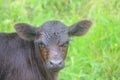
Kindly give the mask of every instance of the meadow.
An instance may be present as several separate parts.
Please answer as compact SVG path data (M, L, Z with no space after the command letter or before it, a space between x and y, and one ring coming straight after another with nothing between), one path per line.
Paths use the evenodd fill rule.
M58 20L63 22L64 23L69 26L77 22L78 21L86 19L91 20L93 24L91 28L87 34L81 37L73 37L71 40L66 60L66 67L62 70L60 71L59 78L58 80L120 80L120 29L120 0L58 0L60 1L54 0L0 0L0 32L13 32L15 31L13 27L15 23L22 22L28 23L35 26L39 26L45 22L49 20Z

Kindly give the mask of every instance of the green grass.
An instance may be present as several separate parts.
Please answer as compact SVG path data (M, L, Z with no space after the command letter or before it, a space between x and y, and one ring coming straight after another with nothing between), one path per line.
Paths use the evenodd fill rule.
M58 0L60 1L54 0L0 0L0 32L11 32L15 31L13 27L14 24L20 22L25 22L31 24L35 26L38 26L49 20L59 20L63 22L67 25L71 25L75 23L80 20L87 19L92 20L93 24L92 27L88 33L84 36L79 38L80 37L74 37L70 43L70 45L66 61L66 67L60 72L58 80L120 80L120 1L118 0Z

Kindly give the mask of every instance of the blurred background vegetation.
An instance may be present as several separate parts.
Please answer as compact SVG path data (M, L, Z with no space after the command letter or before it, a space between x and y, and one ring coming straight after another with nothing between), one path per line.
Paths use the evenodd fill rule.
M13 27L15 23L21 22L25 22L31 24L35 26L39 26L45 22L49 20L59 20L63 22L67 25L71 25L77 22L78 21L85 19L91 20L93 23L92 27L88 33L84 36L79 38L77 37L72 38L69 49L68 54L66 61L66 67L60 72L58 80L120 80L120 29L120 0L58 0L60 1L54 0L0 0L0 32L13 32L15 31Z

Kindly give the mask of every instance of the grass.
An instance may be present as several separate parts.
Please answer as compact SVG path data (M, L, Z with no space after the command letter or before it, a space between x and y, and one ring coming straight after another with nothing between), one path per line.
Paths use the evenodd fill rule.
M45 1L39 0L0 0L0 32L11 32L15 31L13 27L14 24L20 22L25 22L31 24L35 26L38 26L49 20L59 20L63 22L67 25L71 25L75 23L80 20L87 19L92 20L93 24L93 25L89 32L84 36L79 38L80 37L74 37L70 43L68 54L66 61L66 68L65 68L60 72L58 80L120 80L120 29L120 1L118 0L58 0L60 1L52 0L43 0Z

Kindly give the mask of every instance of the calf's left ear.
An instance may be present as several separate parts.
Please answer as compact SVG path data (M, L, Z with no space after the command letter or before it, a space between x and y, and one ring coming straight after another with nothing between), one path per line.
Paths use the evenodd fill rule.
M81 36L88 32L88 31L92 24L92 22L88 20L85 20L81 21L73 25L69 28L69 35L72 36Z
M19 36L20 37L25 40L26 40L30 41L35 39L36 34L35 27L32 26L28 24L24 23L17 23L19 24L15 24L14 27L16 31Z

